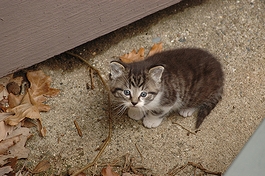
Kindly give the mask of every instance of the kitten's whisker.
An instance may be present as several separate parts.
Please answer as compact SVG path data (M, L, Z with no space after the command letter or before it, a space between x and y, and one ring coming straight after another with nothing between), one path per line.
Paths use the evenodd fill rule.
M120 105L115 108L118 109L119 107L119 110L115 113L119 116L122 116L126 110L128 108L123 104Z
M116 110L122 107L123 106L125 105L122 104L117 105L115 108L114 106L114 110Z

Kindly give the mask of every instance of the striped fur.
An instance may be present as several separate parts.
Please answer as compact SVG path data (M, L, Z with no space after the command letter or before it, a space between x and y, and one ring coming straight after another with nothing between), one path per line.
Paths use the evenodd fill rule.
M120 107L124 110L128 108L130 113L128 114L130 117L138 120L143 118L143 122L146 127L150 128L159 126L162 121L164 116L169 112L173 110L178 110L183 117L189 116L196 110L198 110L196 128L199 127L205 118L222 98L224 77L221 65L211 54L201 49L182 48L161 52L149 57L143 61L127 64L115 61L111 62L110 83L110 87L113 94L120 103ZM140 111L137 115L138 117L134 116L135 111ZM133 111L129 110L133 107Z

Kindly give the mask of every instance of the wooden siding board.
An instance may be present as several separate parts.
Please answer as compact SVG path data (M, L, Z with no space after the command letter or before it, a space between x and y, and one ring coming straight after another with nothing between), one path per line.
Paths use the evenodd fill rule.
M12 0L0 0L0 54L0 77L26 67L30 66L82 44L122 27L153 13L157 11L170 6L181 1L179 0L149 0L145 1L141 0L111 0L92 0L88 1L82 0L76 1L62 0L58 1L50 0L41 1L37 0L26 0L22 1Z

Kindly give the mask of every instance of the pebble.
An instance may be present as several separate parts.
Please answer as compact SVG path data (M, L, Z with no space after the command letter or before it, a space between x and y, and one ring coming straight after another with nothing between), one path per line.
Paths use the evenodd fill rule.
M158 43L162 40L161 39L160 37L155 37L157 38L153 38L152 41L154 43Z

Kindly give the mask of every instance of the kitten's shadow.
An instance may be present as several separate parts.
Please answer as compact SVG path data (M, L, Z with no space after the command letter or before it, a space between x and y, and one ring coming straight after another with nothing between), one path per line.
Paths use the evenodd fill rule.
M120 115L115 114L115 111L112 111L112 116L113 126L116 127L120 127L126 129L132 129L151 130L158 129L165 125L169 126L168 127L176 125L180 126L182 129L184 126L184 129L191 128L190 130L196 130L195 127L189 127L188 123L189 124L195 124L196 120L196 113L193 115L189 117L183 117L176 112L173 112L168 115L165 117L164 118L162 122L158 127L154 128L148 128L144 127L143 123L143 119L137 120L131 119L127 114L127 109L125 113L124 111L124 114ZM186 125L187 127L187 128L185 127Z

